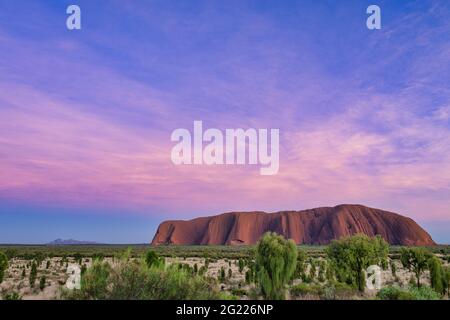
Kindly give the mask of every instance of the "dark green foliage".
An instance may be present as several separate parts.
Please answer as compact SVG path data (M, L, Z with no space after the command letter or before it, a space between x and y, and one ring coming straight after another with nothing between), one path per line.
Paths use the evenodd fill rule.
M111 272L111 267L107 262L103 262L97 259L93 263L91 267L86 270L81 278L81 288L83 297L87 299L106 299L108 296L107 288L109 279Z
M207 272L207 268L204 266L200 267L200 268L198 272L198 275L201 276L202 276Z
M42 276L39 283L39 287L41 291L46 287L46 277L44 276Z
M222 266L220 270L220 271L218 279L221 282L225 282L226 277L226 273L224 267Z
M22 298L19 293L15 292L10 292L12 293L7 293L3 294L2 298L4 299L2 300L22 300Z
M47 260L46 263L46 269L49 269L50 267L50 260Z
M77 252L73 254L73 257L76 262L80 265L81 265L82 259L83 258L81 254L78 252Z
M390 264L392 276L395 278L397 277L396 273L397 267L396 269L396 265L394 261L391 261Z
M156 266L157 267L164 265L164 258L160 257L155 251L151 250L150 250L146 253L145 257L145 261L148 267Z
M37 276L37 265L36 261L33 261L31 267L31 269L29 279L29 283L31 288L33 288L34 287Z
M429 260L428 263L428 268L430 271L430 283L432 288L438 293L442 295L444 295L445 294L447 285L445 277L445 273L441 263L440 259L433 255Z
M302 283L292 287L290 291L292 296L302 297L305 296L310 295L315 296L319 296L323 293L322 288L320 285L309 285L305 283Z
M314 259L311 259L310 263L309 276L312 282L315 279L316 275L316 263Z
M429 287L425 286L419 287L421 288L412 287L408 290L402 289L398 287L389 286L381 289L377 294L377 298L384 300L439 300L440 296L434 290Z
M448 295L450 296L450 266L448 266L444 268L444 277L446 286L447 294Z
M325 251L329 260L335 271L339 281L354 285L361 291L364 291L365 285L365 269L372 265L385 265L387 260L388 250L388 244L379 236L371 238L363 234L357 234L351 237L342 238L341 240L334 240Z
M13 248L9 248L5 250L4 253L7 256L8 260L12 259L16 257L18 253L18 250Z
M7 255L2 252L0 252L0 285L3 281L5 272L7 270L8 266L8 259Z
M296 269L294 274L295 278L303 278L305 277L306 261L308 257L305 251L301 249L298 249L297 258Z
M295 243L291 240L286 240L281 236L274 233L266 233L257 244L256 251L256 274L261 292L264 298L273 300L285 298L285 287L292 279L296 268L297 258L297 249Z
M431 256L430 252L423 248L401 248L401 255L400 259L403 266L414 273L416 277L417 284L417 288L421 287L420 286L420 277L423 272L428 268L428 261Z
M322 260L322 261L319 262L319 266L318 279L320 282L324 282L325 280L326 266L326 262Z
M228 278L231 278L232 276L232 270L230 267L228 270Z
M25 278L26 274L26 270L25 267L22 271L21 277L23 278L21 279Z
M243 259L239 259L238 262L239 273L242 273L244 269L245 265L245 263Z
M195 275L196 274L198 273L198 266L196 262L193 267L193 271Z
M252 270L250 269L246 271L245 276L245 281L248 285L249 284L254 282L254 274Z
M326 272L325 276L327 281L329 282L333 282L335 279L334 270L332 264L328 263L326 265Z
M167 267L163 265L148 267L145 260L122 259L113 268L105 262L96 261L91 268L88 268L82 278L81 289L66 293L65 298L72 299L101 299L124 300L174 300L197 299L206 300L227 298L222 295L214 288L214 284L199 276L193 275L182 266L181 268L177 265L172 265Z
M80 274L83 275L86 271L87 269L86 264L83 264L81 267Z

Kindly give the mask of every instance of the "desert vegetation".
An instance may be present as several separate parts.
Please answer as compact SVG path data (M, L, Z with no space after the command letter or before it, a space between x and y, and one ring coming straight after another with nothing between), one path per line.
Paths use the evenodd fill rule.
M384 299L389 300L448 299L450 284L450 250L449 246L423 247L390 247L379 237L371 238L359 235L334 241L329 246L298 246L276 234L268 233L263 236L256 246L168 246L152 247L143 245L125 246L84 245L80 246L0 246L0 298L9 300L26 299ZM366 289L366 268L373 263L381 267L382 288L371 290ZM80 269L80 287L70 290L66 284L73 274L73 265Z

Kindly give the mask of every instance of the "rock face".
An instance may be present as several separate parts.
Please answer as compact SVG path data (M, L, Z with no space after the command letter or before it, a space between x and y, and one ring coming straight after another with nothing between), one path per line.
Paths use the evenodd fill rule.
M255 244L265 232L272 231L281 234L285 237L293 240L298 244L312 244L319 245L328 244L331 240L358 233L363 233L370 236L381 235L386 241L392 245L423 246L436 245L431 236L413 220L395 213L366 207L361 205L341 205L334 207L324 207L300 211L283 211L274 213L256 212L231 212L215 216L198 218L188 221L166 221L160 224L151 245L165 245L169 244L178 245L244 245Z

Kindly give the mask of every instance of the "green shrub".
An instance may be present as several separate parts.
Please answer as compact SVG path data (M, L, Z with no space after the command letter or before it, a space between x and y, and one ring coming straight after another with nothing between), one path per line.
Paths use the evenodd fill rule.
M7 270L8 266L8 257L2 252L0 252L0 285L3 281L5 272Z
M3 300L22 300L22 298L19 293L15 292L9 292L11 293L6 293L2 295Z
M189 271L184 268L177 265L166 266L162 265L148 267L146 260L140 260L122 259L113 268L107 264L96 261L91 268L88 268L82 278L81 285L81 289L66 293L64 297L68 299L102 299L125 300L169 300L202 299L206 300L228 298L219 293L214 283Z
M239 259L238 262L239 273L242 273L244 269L245 265L244 261L243 259Z
M337 278L342 282L355 285L362 292L365 286L365 269L371 265L377 264L383 266L387 264L388 248L388 244L379 236L371 238L364 234L357 234L350 237L346 237L339 240L333 240L326 250L327 257L337 274Z
M409 291L415 298L415 300L438 300L441 298L439 294L434 290L430 287L426 286L421 286L420 288L412 287Z
M393 286L389 286L381 289L377 294L377 298L384 300L437 300L441 297L431 288L427 286L422 286L418 288L414 286L406 290Z
M323 294L323 289L321 286L317 285L310 285L303 283L291 287L290 293L294 296L298 296L315 295L319 296Z
M444 295L446 290L447 285L445 277L445 273L441 262L440 259L435 256L433 256L429 259L428 263L428 267L430 271L430 277L431 287L438 293L442 295Z
M160 257L155 251L151 250L150 250L146 253L145 257L145 261L148 267L156 266L157 267L164 265L164 258Z
M44 288L46 287L46 277L44 276L42 276L39 283L39 287L41 291L45 289Z
M107 288L109 279L111 272L111 266L106 262L97 259L93 262L92 266L85 271L81 278L81 294L84 299L106 299L108 296Z
M423 248L401 248L401 255L400 259L403 266L414 273L416 277L417 285L418 289L420 286L420 277L423 272L428 268L428 262L431 255L427 249Z
M390 261L392 262L390 263L392 276L395 278L397 277L396 274L396 265L394 261Z
M345 283L337 282L333 281L335 282L330 282L326 285L323 287L322 292L321 298L327 300L335 300L339 298L347 299L351 297L358 294L358 291L352 286Z
M33 261L31 267L31 269L29 279L29 283L31 288L33 288L34 287L37 275L37 265L35 261Z
M296 268L297 256L297 249L295 243L291 240L286 240L281 236L274 233L266 233L257 244L256 251L256 271L259 287L264 298L273 300L285 298L285 287L292 277Z

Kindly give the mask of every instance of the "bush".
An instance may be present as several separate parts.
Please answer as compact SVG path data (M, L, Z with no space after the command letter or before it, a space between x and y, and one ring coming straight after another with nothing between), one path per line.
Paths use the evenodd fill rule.
M31 288L33 288L34 287L37 275L37 265L35 261L33 261L31 267L31 269L29 279L29 283Z
M22 300L22 298L19 293L15 292L11 292L9 293L4 293L2 297L4 301L5 300Z
M98 259L93 262L92 266L85 271L81 278L81 294L84 299L106 299L108 295L107 289L108 285L108 281L111 273L111 268L109 264ZM73 292L77 292L76 290Z
M42 276L40 280L39 287L41 291L45 289L44 288L46 287L46 277L44 276Z
M317 285L310 285L302 283L292 287L290 291L292 296L299 296L314 295L319 296L323 294L323 289L321 286Z
M389 286L381 289L377 294L377 298L384 300L439 300L440 296L431 288L427 286L423 286L419 288L414 286L407 290L402 289L398 287L393 286Z
M274 300L285 298L285 286L291 280L296 268L297 256L297 249L295 243L291 240L285 240L282 236L269 232L264 235L257 245L256 250L256 268L259 287L264 298Z
M427 249L423 248L401 248L401 255L400 259L403 266L414 273L416 277L417 284L417 288L421 287L420 286L420 277L423 272L428 268L428 262L431 255Z
M430 287L426 286L421 286L420 288L412 287L409 292L414 296L415 300L438 300L441 298L439 294Z
M72 299L102 299L125 300L192 300L203 299L201 300L221 299L226 297L219 293L215 286L215 283L193 274L184 268L177 265L166 266L162 265L149 267L145 260L128 260L122 260L113 268L106 263L96 261L92 267L87 269L85 273L82 277L81 285L81 289L73 292L66 293L65 298Z
M386 242L379 236L371 238L364 234L357 234L350 237L346 237L339 240L333 240L326 250L327 257L337 274L338 279L342 282L355 285L362 292L365 287L365 274L364 270L371 265L377 264L383 266L387 264L388 246Z
M429 259L428 266L428 267L430 271L430 277L431 287L438 293L442 295L444 295L446 290L447 285L445 277L445 273L441 262L440 259L435 256L433 256Z
M0 283L2 283L4 278L4 274L6 270L8 267L8 257L2 252L0 252Z
M401 289L401 288L393 286L389 286L381 289L377 294L377 298L381 299L382 300L414 300L414 296L410 293Z
M323 289L321 298L327 300L334 300L338 298L348 299L352 296L356 295L358 292L355 288L350 285L344 283L338 282L329 282Z
M164 265L164 258L160 257L159 256L157 253L151 250L150 250L146 253L145 260L145 261L148 267L157 266L157 267L163 265Z

